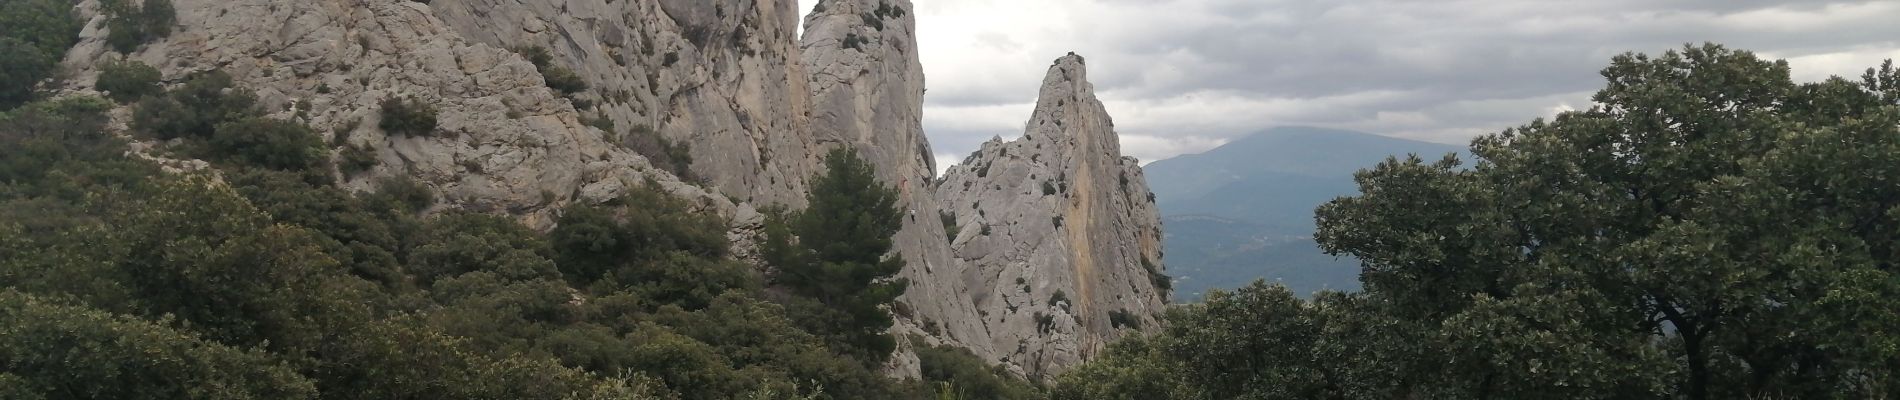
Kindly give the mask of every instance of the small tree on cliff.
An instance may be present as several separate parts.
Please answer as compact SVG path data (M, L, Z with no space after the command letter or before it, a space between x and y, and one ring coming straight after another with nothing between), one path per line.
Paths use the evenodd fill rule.
M803 296L821 303L823 307L799 307L816 317L802 319L817 332L823 332L835 342L859 351L868 361L880 361L896 347L894 339L884 332L894 323L887 309L905 290L909 281L894 277L904 266L903 259L890 254L893 246L892 236L901 228L901 214L896 205L898 193L876 181L872 166L848 149L837 149L828 154L825 163L828 171L813 182L806 210L779 218L768 224L764 256L778 271L776 282Z

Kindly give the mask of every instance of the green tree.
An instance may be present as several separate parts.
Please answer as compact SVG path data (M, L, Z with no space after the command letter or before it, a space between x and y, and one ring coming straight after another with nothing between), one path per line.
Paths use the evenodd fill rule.
M212 136L218 124L262 115L254 95L247 91L235 89L234 80L227 74L220 71L212 71L192 77L184 85L161 96L146 97L136 104L131 123L133 130L154 138L164 140L179 138L206 138Z
M101 10L108 16L106 26L108 30L106 41L115 50L121 53L130 53L142 46L158 39L169 36L176 21L176 11L170 0L105 0L101 2Z
M149 65L136 61L115 61L102 64L95 85L96 90L107 92L109 97L120 103L129 103L146 96L164 93L161 85L162 75L158 70Z
M57 59L63 56L78 40L79 31L84 27L73 11L75 7L72 2L63 0L10 0L0 4L0 37L11 38L33 45L44 55ZM10 52L6 54L20 54Z
M391 135L414 136L431 136L438 126L437 110L429 104L409 98L399 97L391 97L383 100L379 104L382 111L379 127Z
M837 149L829 153L824 161L828 171L813 181L807 209L768 225L768 242L763 251L767 262L778 268L777 282L819 302L841 315L844 325L831 327L844 343L861 350L869 360L883 360L895 347L895 339L884 332L894 323L887 309L908 286L908 280L893 277L904 268L904 260L892 254L892 237L902 226L902 212L897 208L897 192L877 181L872 166L849 149Z
M0 54L8 55L0 58L0 110L10 109L33 99L36 86L42 81L51 76L57 67L56 60L31 43L13 37L0 37Z
M1872 71L1859 85L1839 78L1812 84L1792 83L1786 62L1761 60L1750 53L1706 44L1653 57L1621 55L1603 72L1609 84L1593 98L1600 106L1478 139L1471 148L1480 159L1474 168L1460 169L1457 162L1390 161L1358 175L1362 195L1338 200L1319 209L1319 241L1329 252L1361 258L1368 293L1405 305L1400 316L1442 323L1446 361L1471 372L1440 383L1465 387L1472 396L1618 398L1680 396L1692 399L1758 397L1887 397L1897 391L1891 338L1881 333L1900 329L1900 317L1873 309L1891 309L1900 287L1893 274L1900 186L1885 182L1900 162L1900 112L1885 90L1892 82Z
M316 397L313 383L283 363L258 350L245 351L203 339L167 326L81 307L63 305L10 290L0 291L0 394L21 389L49 398L175 399L184 398L253 399L307 399Z
M328 177L329 153L322 141L310 128L298 123L261 117L251 117L218 124L208 142L208 153L205 158L282 171L309 172Z

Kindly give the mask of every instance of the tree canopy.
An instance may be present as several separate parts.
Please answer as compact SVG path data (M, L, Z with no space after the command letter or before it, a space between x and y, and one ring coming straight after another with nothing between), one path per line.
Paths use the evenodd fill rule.
M1299 299L1260 284L1172 313L1168 331L1144 342L1121 345L1100 361L1064 378L1058 398L1125 388L1183 398L1888 398L1900 393L1900 283L1894 266L1900 255L1900 148L1900 103L1891 62L1854 81L1840 78L1796 84L1786 64L1713 44L1653 55L1625 54L1612 60L1592 109L1565 113L1472 141L1473 164L1453 157L1392 159L1356 174L1361 194L1336 200L1317 209L1318 240L1326 251L1362 259L1364 292ZM1175 382L1157 389L1140 387L1151 382Z

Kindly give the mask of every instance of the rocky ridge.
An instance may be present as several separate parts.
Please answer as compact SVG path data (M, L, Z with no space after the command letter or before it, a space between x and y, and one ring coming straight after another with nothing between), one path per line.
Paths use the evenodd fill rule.
M1045 78L1036 107L1022 137L1011 142L995 138L946 174L938 190L960 229L952 245L955 256L976 271L972 294L999 357L1023 368L1030 376L1052 376L1089 357L1119 336L1158 326L1156 316L1166 304L1165 277L1161 276L1160 217L1137 160L1122 156L1112 121L1087 80L1084 58L1071 54L1056 61Z
M467 40L431 14L429 5L407 1L375 0L320 0L289 2L266 0L174 0L179 28L171 36L126 56L108 50L97 0L87 0L79 7L89 19L79 44L67 54L64 65L76 75L71 90L87 90L98 65L121 56L158 67L169 82L183 81L195 73L216 69L229 73L242 86L257 93L261 104L276 117L310 124L334 143L368 145L381 161L372 171L346 180L344 186L366 190L376 176L409 175L436 189L446 207L515 214L532 226L551 227L553 210L574 201L597 201L613 198L632 185L657 184L664 190L696 201L706 211L736 217L735 226L756 224L757 214L653 167L643 156L610 142L606 133L583 124L573 102L548 88L534 66L513 52ZM426 136L389 135L378 129L381 99L407 96L439 109L437 131Z
M367 146L379 157L379 166L342 184L366 191L377 176L410 175L439 192L443 207L512 214L535 227L550 228L561 206L613 198L634 185L655 185L732 221L732 238L745 254L762 218L754 206L802 206L806 179L818 172L818 157L835 146L852 146L878 167L880 177L900 191L908 217L895 242L913 286L900 302L896 332L961 347L1025 375L1046 376L1082 360L1125 330L1126 316L1149 328L1162 297L1139 279L1140 260L1160 261L1152 206L1134 160L1122 158L1107 117L1083 80L1079 56L1059 60L1035 117L1023 141L987 144L973 161L1074 183L1061 197L1032 196L1035 177L972 174L970 163L939 182L921 125L924 80L915 45L913 6L908 0L825 0L807 19L800 39L794 2L766 0L579 0L559 2L352 0L173 0L179 12L176 33L127 56L107 50L97 0L78 6L90 19L81 42L63 62L75 74L67 91L87 92L98 64L123 57L159 67L170 83L213 68L229 73L278 117L310 124L339 145ZM388 135L377 128L381 99L411 97L440 109L437 133L421 136ZM632 148L638 135L659 135L691 146L692 160L685 180ZM589 87L571 94L554 90L521 51L532 46L547 49L552 64L570 71ZM982 240L975 227L990 220L986 215L1021 215L1004 235ZM893 374L916 376L917 360L902 350L891 366ZM1058 215L1070 225L1031 228L1032 215ZM1031 146L1051 149L1018 168L1004 150L1028 157ZM948 233L941 216L951 214L962 228ZM1038 300L1060 290L1069 301Z

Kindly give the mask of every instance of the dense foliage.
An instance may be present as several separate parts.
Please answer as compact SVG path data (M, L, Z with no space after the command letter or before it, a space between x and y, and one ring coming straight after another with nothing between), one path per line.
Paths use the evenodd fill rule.
M899 381L882 375L882 358L836 344L834 327L816 331L804 317L828 308L817 297L769 294L758 271L731 258L724 220L696 213L700 205L639 187L612 202L561 209L558 226L546 235L503 216L439 210L428 188L409 179L379 179L369 193L336 188L326 145L303 125L264 117L251 95L220 73L194 76L175 90L150 94L133 106L132 128L140 138L162 139L152 155L206 159L212 170L167 174L146 158L127 155L128 144L107 129L105 114L117 105L103 98L73 97L31 103L0 113L0 339L0 398L441 399L493 398L662 399L922 398L948 392L992 393L1000 378L969 353L932 353L925 362L933 381ZM882 260L888 245L869 257Z
M32 100L36 85L54 75L58 62L76 41L83 24L73 12L73 2L65 0L9 0L0 3L0 56L0 83L0 109L8 109Z
M1057 398L1892 398L1900 388L1900 270L1900 184L1900 75L1889 63L1855 81L1838 78L1803 85L1792 82L1786 62L1761 60L1751 53L1706 44L1656 56L1619 55L1603 73L1609 84L1593 98L1600 105L1474 140L1475 165L1465 167L1457 158L1389 160L1357 175L1361 194L1334 201L1318 209L1318 240L1327 251L1363 259L1365 292L1297 299L1282 288L1254 285L1175 312L1161 335L1114 346L1107 356L1062 378Z
M391 97L382 100L379 104L381 111L380 128L390 135L413 136L431 136L438 127L438 112L433 106L419 100L403 97Z
M176 10L170 0L101 0L100 5L102 10L107 16L106 24L107 30L106 42L115 50L122 53L130 53L142 46L156 40L170 35L176 22Z
M802 308L807 315L800 319L816 332L825 332L838 345L856 350L863 357L880 361L896 348L896 339L886 332L893 323L889 309L908 286L908 280L893 277L904 267L904 260L892 254L892 237L902 226L902 212L897 205L897 192L876 179L872 166L850 149L835 149L825 159L826 173L813 180L807 209L769 222L763 252L768 263L777 268L776 282L820 303Z
M162 93L164 89L161 85L162 75L156 68L138 61L115 61L100 65L100 71L95 84L96 89L107 93L108 97L120 103L129 103L146 96Z

